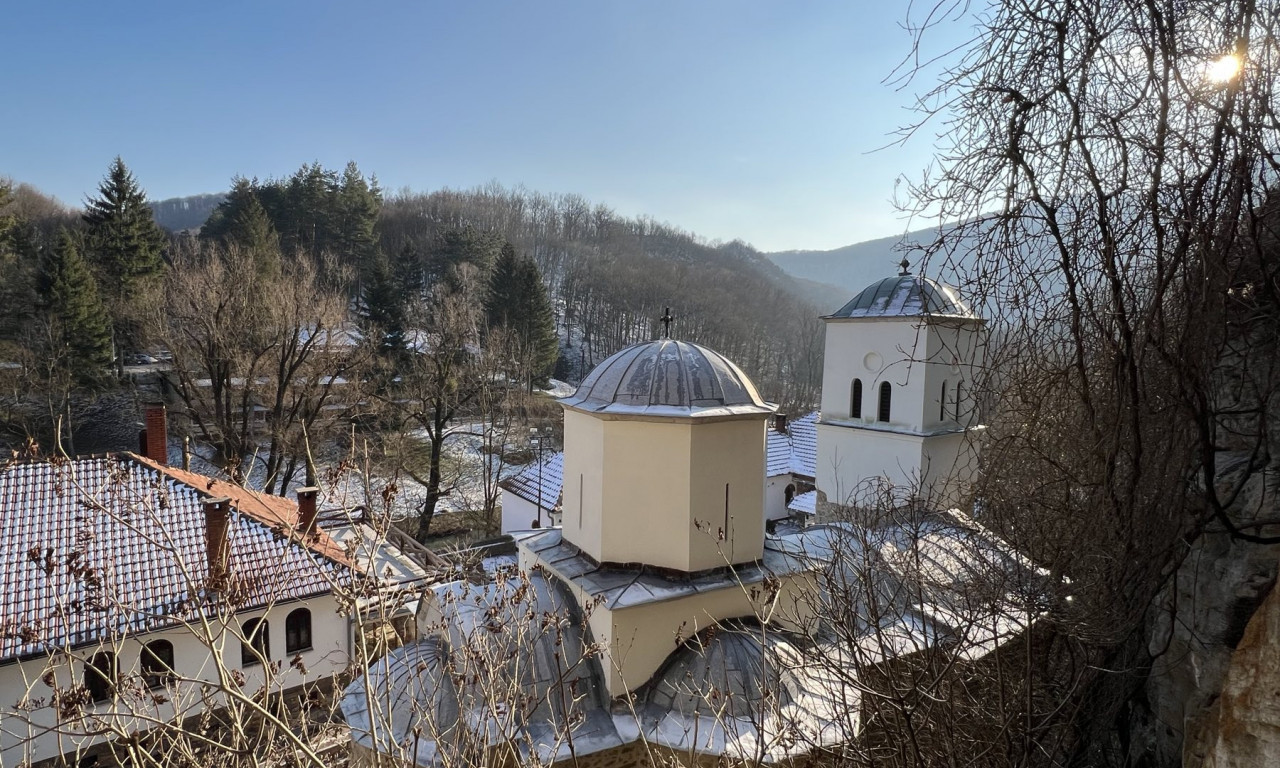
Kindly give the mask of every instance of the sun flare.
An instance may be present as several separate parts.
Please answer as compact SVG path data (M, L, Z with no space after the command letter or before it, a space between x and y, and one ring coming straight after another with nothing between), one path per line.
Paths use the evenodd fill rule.
M1227 54L1206 66L1206 78L1212 82L1224 83L1234 78L1242 70L1242 63L1240 58L1233 54Z

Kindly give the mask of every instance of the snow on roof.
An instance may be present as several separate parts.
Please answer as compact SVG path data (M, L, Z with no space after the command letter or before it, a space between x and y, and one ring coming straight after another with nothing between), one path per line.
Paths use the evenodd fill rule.
M789 511L811 515L816 514L816 505L817 491L809 491L793 497L792 502L786 506Z
M558 505L561 495L563 479L563 452L557 452L544 456L540 465L536 460L524 467L512 476L501 481L500 485L504 490L544 509L552 509Z
M851 318L940 316L973 319L979 318L959 296L954 288L922 276L904 274L885 278L869 285L841 308L826 318L830 319Z
M830 523L767 539L764 563L727 572L672 579L635 568L600 568L579 554L554 529L520 534L516 538L550 568L525 573L499 572L489 584L451 583L433 589L438 635L396 652L346 689L341 704L356 743L392 755L405 755L423 767L447 763L460 733L490 747L505 739L520 755L545 764L641 741L754 763L778 763L855 737L859 726L859 670L942 644L967 660L977 658L1024 630L1046 576L968 518L952 510L871 529ZM623 705L610 710L597 654L585 654L592 640L573 595L580 589L588 603L623 608L724 587L747 585L797 569L823 571L820 601L853 609L824 612L812 635L795 635L747 617L711 625L674 649L658 672ZM479 679L519 693L506 700L468 683L467 663L479 660L485 672ZM837 631L828 624L835 615L854 615L856 624ZM379 700L374 708L391 724L370 722L369 691Z
M751 381L732 361L716 352L696 344L668 339L660 339L630 346L614 354L595 367L571 396L560 401L565 406L584 411L655 416L698 417L773 413L775 408L765 403Z
M203 590L209 576L203 501L227 495L224 483L158 466L132 455L13 465L0 473L0 661L164 627L190 617L220 598ZM326 535L311 548L290 535L297 511L289 500L238 490L229 525L229 565L241 610L279 601L326 593L347 572L332 558L315 556L341 553Z
M811 478L816 477L817 442L816 424L820 414L816 411L794 420L789 425L789 430L792 446L790 472L796 475Z
M773 547L767 540L761 561L718 569L714 572L685 577L675 577L646 570L623 567L602 567L563 538L561 529L553 528L513 534L517 541L538 555L540 561L592 598L601 600L608 609L614 610L670 600L695 594L760 583L775 576L799 572L812 567L810 562Z

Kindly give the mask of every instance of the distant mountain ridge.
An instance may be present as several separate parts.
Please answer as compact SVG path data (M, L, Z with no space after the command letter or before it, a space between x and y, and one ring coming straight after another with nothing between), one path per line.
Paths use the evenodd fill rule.
M222 201L226 199L226 193L210 193L148 202L156 222L162 227L171 231L198 230Z
M791 276L836 287L850 297L870 283L896 272L902 259L906 258L914 264L919 264L921 246L937 238L939 231L936 227L908 232L902 235L860 242L830 250L794 250L766 253L768 258Z

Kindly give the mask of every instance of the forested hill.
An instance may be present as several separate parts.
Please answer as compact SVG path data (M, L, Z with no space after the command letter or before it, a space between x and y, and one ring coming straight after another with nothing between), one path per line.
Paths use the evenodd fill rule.
M820 383L822 340L820 317L849 298L820 275L810 280L790 276L759 251L741 242L711 243L649 218L628 218L574 194L550 195L490 185L482 189L395 195L379 201L376 232L383 252L395 260L407 252L413 260L436 259L450 233L471 228L483 235L506 240L535 259L547 283L563 344L558 374L575 381L606 356L631 343L653 338L665 306L677 317L672 335L707 345L733 358L758 382L765 397L795 408L811 406ZM200 227L223 195L202 195L151 203L158 223L174 231ZM296 179L282 180L281 188L301 183L302 173Z
M734 359L758 382L765 397L796 408L808 407L815 399L821 376L822 332L819 316L839 293L793 279L755 249L739 241L723 244L707 244L690 234L646 218L627 218L575 195L548 195L493 186L471 191L450 191L395 197L383 202L378 226L384 253L428 249L448 231L468 227L498 234L535 259L548 285L566 344L562 351L561 373L575 380L606 356L631 343L654 338L665 306L677 317L672 336L704 344Z
M898 236L860 242L832 250L795 250L767 253L767 257L788 274L800 279L816 280L838 287L844 292L852 293L895 271L903 258L908 258L914 272L925 257L925 250L945 236L947 253L930 255L925 270L930 276L940 277L948 282L954 282L956 268L963 270L970 264L972 250L976 243L975 230L950 225L920 229Z
M171 231L195 230L201 227L220 203L226 199L226 193L212 193L147 202L157 224Z

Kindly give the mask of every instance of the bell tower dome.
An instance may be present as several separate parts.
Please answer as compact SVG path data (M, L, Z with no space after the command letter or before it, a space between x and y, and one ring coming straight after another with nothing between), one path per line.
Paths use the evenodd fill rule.
M869 495L891 489L896 498L923 497L939 507L960 504L971 490L977 448L972 436L982 429L973 393L974 375L983 363L983 320L964 303L954 289L925 277L909 274L905 259L900 274L870 284L836 312L824 317L826 334L815 485L828 504L851 506L869 502Z
M767 417L776 409L764 402L747 376L733 362L713 351L689 342L661 339L624 348L597 366L573 395L561 401L564 411L563 538L599 564L642 565L689 573L756 561L762 557L764 538L763 481Z

